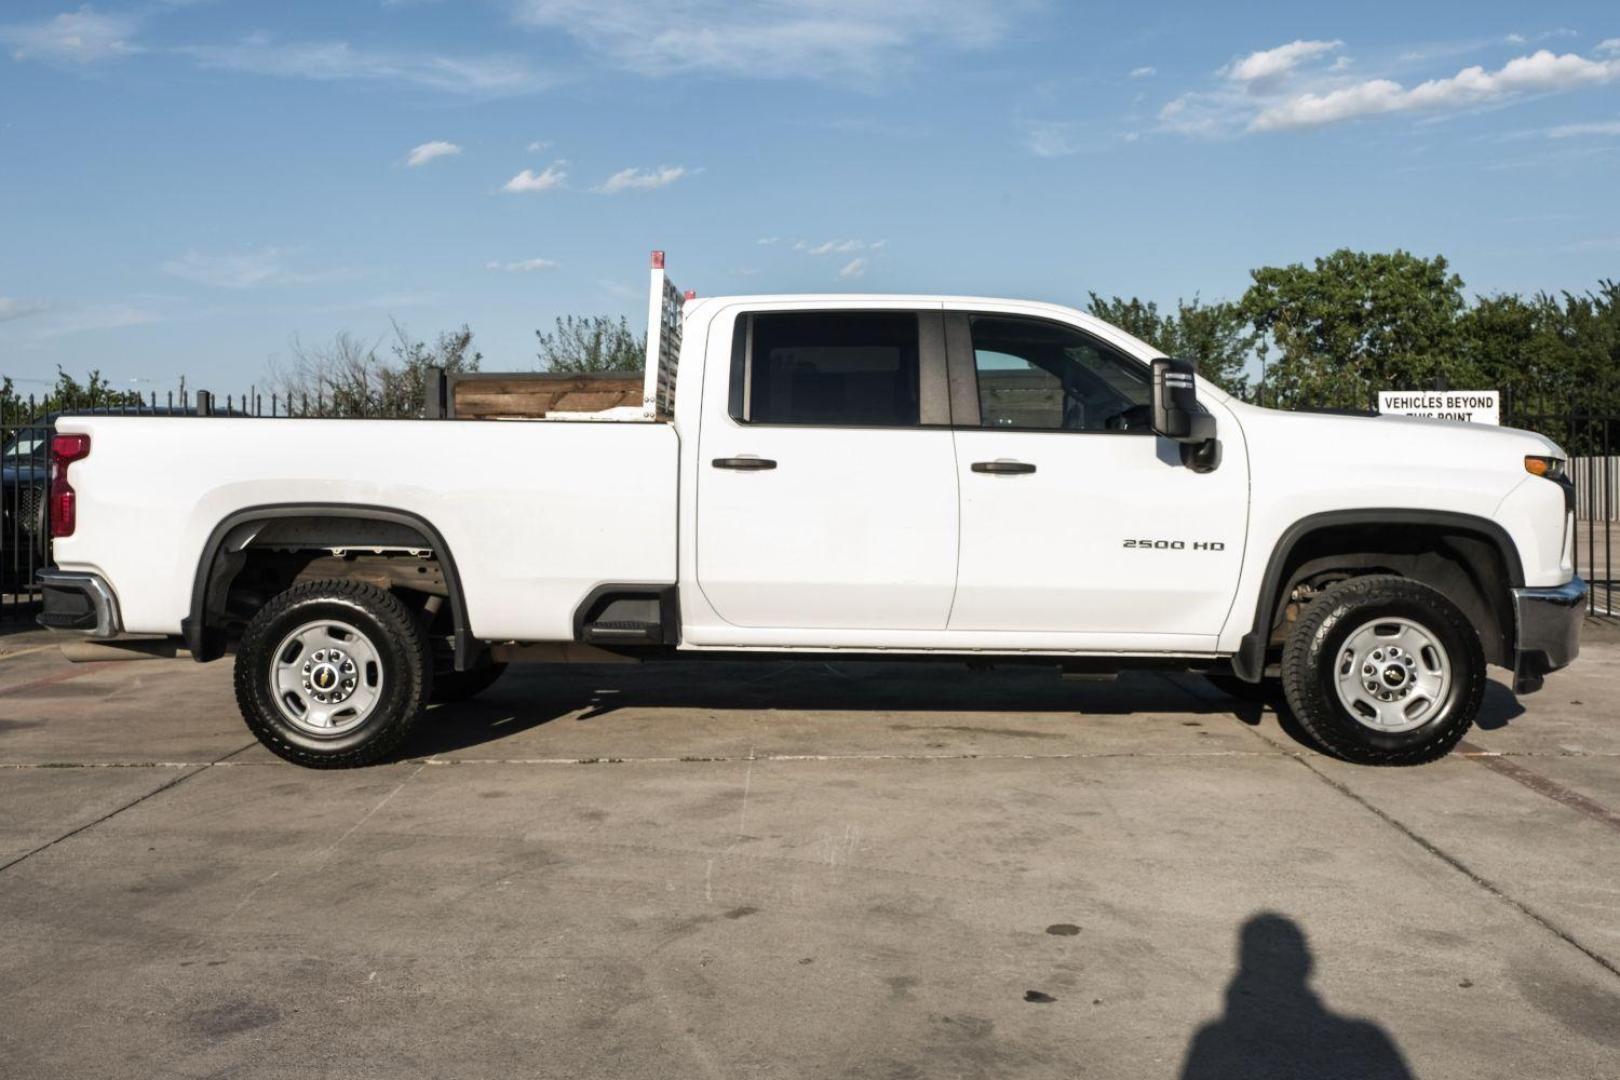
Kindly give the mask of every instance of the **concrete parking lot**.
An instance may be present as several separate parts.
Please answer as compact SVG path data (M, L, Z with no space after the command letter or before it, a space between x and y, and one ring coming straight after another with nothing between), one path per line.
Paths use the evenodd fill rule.
M1374 771L1313 754L1274 713L1235 703L1193 676L1129 675L1114 684L1070 683L1038 670L975 672L948 665L661 666L515 670L478 702L435 710L404 761L357 772L317 773L284 765L252 743L234 710L228 665L169 660L71 665L35 635L0 637L0 1071L6 1077L1399 1077L1620 1077L1620 633L1593 629L1579 664L1521 702L1499 684L1464 751L1430 767Z

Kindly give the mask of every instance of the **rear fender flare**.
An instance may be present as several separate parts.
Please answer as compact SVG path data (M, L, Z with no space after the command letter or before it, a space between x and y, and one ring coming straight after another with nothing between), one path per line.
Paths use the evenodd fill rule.
M249 507L233 512L215 526L204 545L196 569L188 617L182 620L182 636L188 649L199 663L223 657L226 645L224 630L210 601L228 583L227 572L231 570L230 552L224 551L227 539L240 528L281 519L314 517L383 522L404 526L422 535L441 564L448 589L452 619L456 670L466 670L477 656L477 640L472 636L464 593L454 558L441 533L426 518L411 512L393 508L367 505L318 503L289 503Z

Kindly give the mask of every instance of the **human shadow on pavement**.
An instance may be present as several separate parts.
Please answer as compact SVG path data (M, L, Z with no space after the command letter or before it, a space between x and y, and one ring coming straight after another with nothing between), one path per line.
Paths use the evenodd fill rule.
M1342 1016L1331 1011L1308 984L1314 962L1304 931L1291 918L1268 911L1249 918L1238 933L1238 968L1227 987L1224 1013L1199 1028L1182 1064L1181 1080L1409 1080L1414 1075L1390 1034L1373 1021Z
M456 752L565 719L570 723L596 722L627 708L865 712L991 713L1020 715L1230 714L1229 704L1217 695L1193 693L1175 677L1149 672L1126 672L1114 683L1067 682L1049 668L1018 665L978 672L959 664L927 662L821 662L744 663L714 662L651 662L640 665L515 665L501 680L474 700L435 707L400 752L407 759Z

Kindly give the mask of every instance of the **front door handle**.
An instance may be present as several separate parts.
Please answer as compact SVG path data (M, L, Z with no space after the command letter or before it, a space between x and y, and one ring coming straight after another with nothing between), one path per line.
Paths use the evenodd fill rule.
M749 471L771 470L777 468L777 461L757 457L741 456L739 457L725 457L713 459L712 464L715 468Z
M1038 468L1034 464L1013 460L1002 460L975 462L971 465L972 472L1003 475L1028 474L1036 472Z

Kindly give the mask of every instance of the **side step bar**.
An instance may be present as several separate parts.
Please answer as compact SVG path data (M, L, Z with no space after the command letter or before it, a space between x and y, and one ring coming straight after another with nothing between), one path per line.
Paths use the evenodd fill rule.
M649 646L668 646L678 644L680 626L677 588L671 585L603 584L596 588L576 609L574 621L575 642L612 647Z

